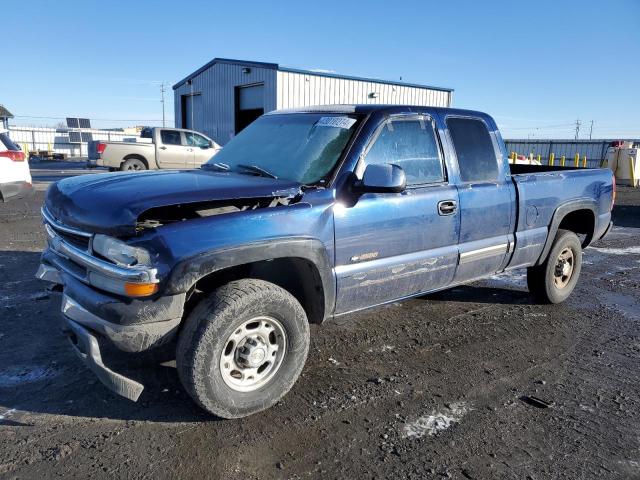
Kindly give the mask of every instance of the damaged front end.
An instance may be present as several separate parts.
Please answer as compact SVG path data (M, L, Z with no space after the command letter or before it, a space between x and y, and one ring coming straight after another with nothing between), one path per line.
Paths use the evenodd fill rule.
M293 191L279 192L285 196L278 196L259 198L244 198L170 205L152 208L140 214L136 222L136 233L173 223L195 219L262 209L289 205L298 201L301 196L301 190Z
M137 400L144 386L111 370L102 360L101 341L107 340L118 349L127 352L141 352L161 346L174 338L183 316L187 294L183 292L163 292L161 288L171 268L170 256L153 231L165 226L192 220L287 206L299 201L303 194L299 184L286 181L194 171L190 172L156 172L152 174L92 175L82 179L71 178L51 185L41 214L49 242L36 277L54 284L63 292L62 303L63 329L75 352L110 390L132 400Z

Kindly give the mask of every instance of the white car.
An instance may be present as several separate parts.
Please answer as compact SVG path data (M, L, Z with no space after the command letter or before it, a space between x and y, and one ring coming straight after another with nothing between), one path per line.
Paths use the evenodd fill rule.
M10 139L7 131L0 128L0 202L5 202L11 199L20 198L33 193L32 179L30 172L28 160L25 155L17 145Z

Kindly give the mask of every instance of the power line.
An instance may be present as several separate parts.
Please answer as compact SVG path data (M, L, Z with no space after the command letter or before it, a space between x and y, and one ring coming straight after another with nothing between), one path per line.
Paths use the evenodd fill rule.
M98 118L90 117L91 120L98 121L128 122L159 122L163 120L157 119L124 119L102 118ZM67 117L42 116L26 115L15 115L15 118L41 119L56 120L66 120Z

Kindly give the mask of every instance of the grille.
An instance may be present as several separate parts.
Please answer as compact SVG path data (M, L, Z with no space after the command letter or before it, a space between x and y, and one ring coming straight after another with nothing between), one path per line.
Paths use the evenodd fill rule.
M52 215L50 213L43 209L43 217L45 222L66 242L84 251L89 252L90 248L89 247L91 236L92 235L63 225L54 220Z

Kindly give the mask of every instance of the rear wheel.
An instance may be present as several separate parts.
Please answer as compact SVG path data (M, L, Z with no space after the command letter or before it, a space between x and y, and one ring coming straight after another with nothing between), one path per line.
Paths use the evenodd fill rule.
M135 158L131 158L122 163L121 168L122 171L137 171L146 170L147 168L145 164L142 160Z
M245 279L232 282L218 289L199 303L187 319L178 341L177 352L177 365L180 378L186 390L202 408L222 418L238 418L250 415L270 407L282 398L294 384L301 372L307 357L309 345L309 324L303 308L291 294L276 285L260 280Z
M527 272L527 282L529 290L534 297L541 302L554 304L562 302L567 299L575 287L579 278L582 262L582 249L580 241L575 233L567 230L558 230L557 234L547 258L543 264L529 268Z

